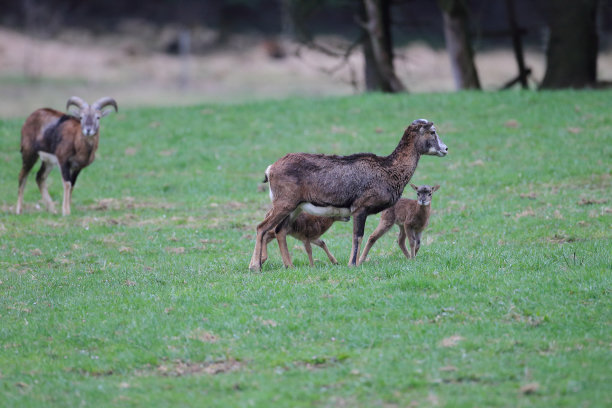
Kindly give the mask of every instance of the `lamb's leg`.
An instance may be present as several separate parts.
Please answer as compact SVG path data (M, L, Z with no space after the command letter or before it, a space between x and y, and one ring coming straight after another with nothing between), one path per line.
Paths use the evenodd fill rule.
M284 266L287 268L293 267L292 261L288 249L286 237L287 237L287 225L285 224L289 222L289 217L286 217L279 226L277 226L275 231L276 237L283 262Z
M400 232L398 238L398 244L404 255L409 259L411 258L411 253L409 253L406 247L405 243L407 234L409 235L410 245L412 249L412 241L409 234L407 225L401 225L399 226Z
M294 208L285 206L283 207L274 208L266 214L264 221L257 226L257 231L254 251L249 265L249 269L255 271L261 270L262 261L262 251L264 234L277 225L292 212Z
M318 246L324 250L332 264L338 264L338 262L331 252L329 250L325 242L321 239L317 239L311 242L313 243L313 244Z
M359 252L360 246L364 233L365 225L367 217L367 213L364 211L361 212L353 213L353 239L351 252L348 265L351 266L355 266L359 265Z
M47 178L54 166L53 163L49 162L42 161L41 167L37 173L36 177L36 181L38 186L41 193L42 199L48 211L55 213L55 207L53 202L48 192L47 184L46 182Z
M368 253L377 240L381 237L392 228L393 224L394 224L392 220L388 220L383 217L381 217L379 224L370 236L365 246L362 254L359 261L359 264L363 263L367 258Z
M408 236L410 246L411 250L411 258L415 257L416 237L415 231L411 229L407 228L406 227L406 232Z
M267 247L270 242L275 239L275 235L272 231L268 231L264 236L264 244L262 247L262 262L261 260L262 266L268 258Z
M312 268L314 266L314 262L312 254L312 249L310 241L303 241L305 249L309 259L309 263Z
M416 233L416 245L414 251L414 257L416 257L416 255L418 252L420 248L422 232L423 231Z

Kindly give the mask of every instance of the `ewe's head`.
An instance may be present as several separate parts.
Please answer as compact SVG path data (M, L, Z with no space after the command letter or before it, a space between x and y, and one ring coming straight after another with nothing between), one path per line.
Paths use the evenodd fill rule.
M417 192L417 201L419 205L430 205L433 193L439 189L440 185L431 186L427 185L422 185L418 187L413 184L409 185Z
M418 119L413 121L411 126L414 128L418 136L416 147L420 154L433 155L443 157L448 153L448 147L442 142L437 133L433 123L425 119Z
M80 119L82 134L85 136L92 136L98 133L99 129L99 122L100 118L105 116L112 112L112 109L103 109L106 107L113 107L116 113L118 110L117 104L113 98L108 97L104 97L95 102L90 106L81 98L74 96L67 101L66 109L73 115Z

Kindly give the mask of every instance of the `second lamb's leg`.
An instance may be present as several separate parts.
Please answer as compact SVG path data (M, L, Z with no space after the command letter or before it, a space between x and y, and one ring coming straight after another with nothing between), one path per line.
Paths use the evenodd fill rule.
M405 225L399 225L400 232L399 233L398 240L398 244L404 255L409 259L411 258L411 252L409 253L407 249L405 243L407 235L408 236L411 248L412 248L412 241L409 228Z
M312 248L310 242L311 241L304 241L304 246L309 259L309 263L312 268L314 266L314 262L312 254Z
M408 236L410 246L411 250L410 257L413 258L415 257L416 237L416 234L414 230L407 228L406 227L406 232Z
M318 246L324 250L332 264L338 264L338 262L331 252L329 250L325 242L321 239L317 239L317 240L312 241L313 244Z
M414 251L414 256L415 258L420 248L422 232L423 231L416 233L416 245Z

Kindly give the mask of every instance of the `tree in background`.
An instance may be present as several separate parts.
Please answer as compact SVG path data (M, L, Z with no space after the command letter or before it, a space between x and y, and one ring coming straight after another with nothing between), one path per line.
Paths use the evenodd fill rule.
M442 12L444 24L444 33L447 51L450 58L452 73L457 90L466 89L481 89L480 83L474 60L474 54L470 39L469 26L469 11L465 0L438 0L438 4Z
M390 16L391 0L363 0L362 16L366 18L360 23L364 30L365 38L363 45L365 65L366 90L379 90L385 92L402 92L407 90L401 81L397 76L394 67L393 60L394 56L391 32L391 20Z
M546 9L550 34L546 52L547 61L545 74L541 87L545 89L562 88L581 88L596 85L597 78L596 71L598 48L598 37L596 19L598 4L598 0L546 0Z

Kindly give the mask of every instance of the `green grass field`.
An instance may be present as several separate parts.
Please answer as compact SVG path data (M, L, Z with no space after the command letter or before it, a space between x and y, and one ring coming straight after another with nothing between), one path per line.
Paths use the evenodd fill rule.
M288 406L343 407L599 407L612 406L612 120L609 91L516 92L415 95L372 95L324 99L295 99L239 105L212 105L183 108L124 110L103 120L97 160L82 172L73 195L72 217L63 217L42 211L33 171L26 189L25 215L14 216L19 168L19 133L22 120L0 120L0 402L1 407L181 407ZM324 237L341 266L332 266L319 248L313 249L317 264L311 269L300 242L288 239L296 268L284 269L275 242L261 274L248 271L255 230L270 204L266 185L261 184L265 167L286 153L302 151L335 154L370 152L386 155L394 149L408 123L421 116L434 121L450 152L446 158L423 157L411 182L418 184L442 184L432 203L434 212L417 260L406 261L396 244L397 226L375 244L365 265L355 268L346 267L351 244L351 223L336 223ZM60 174L54 169L49 188L58 208L62 208ZM377 226L378 216L368 218L366 236Z

